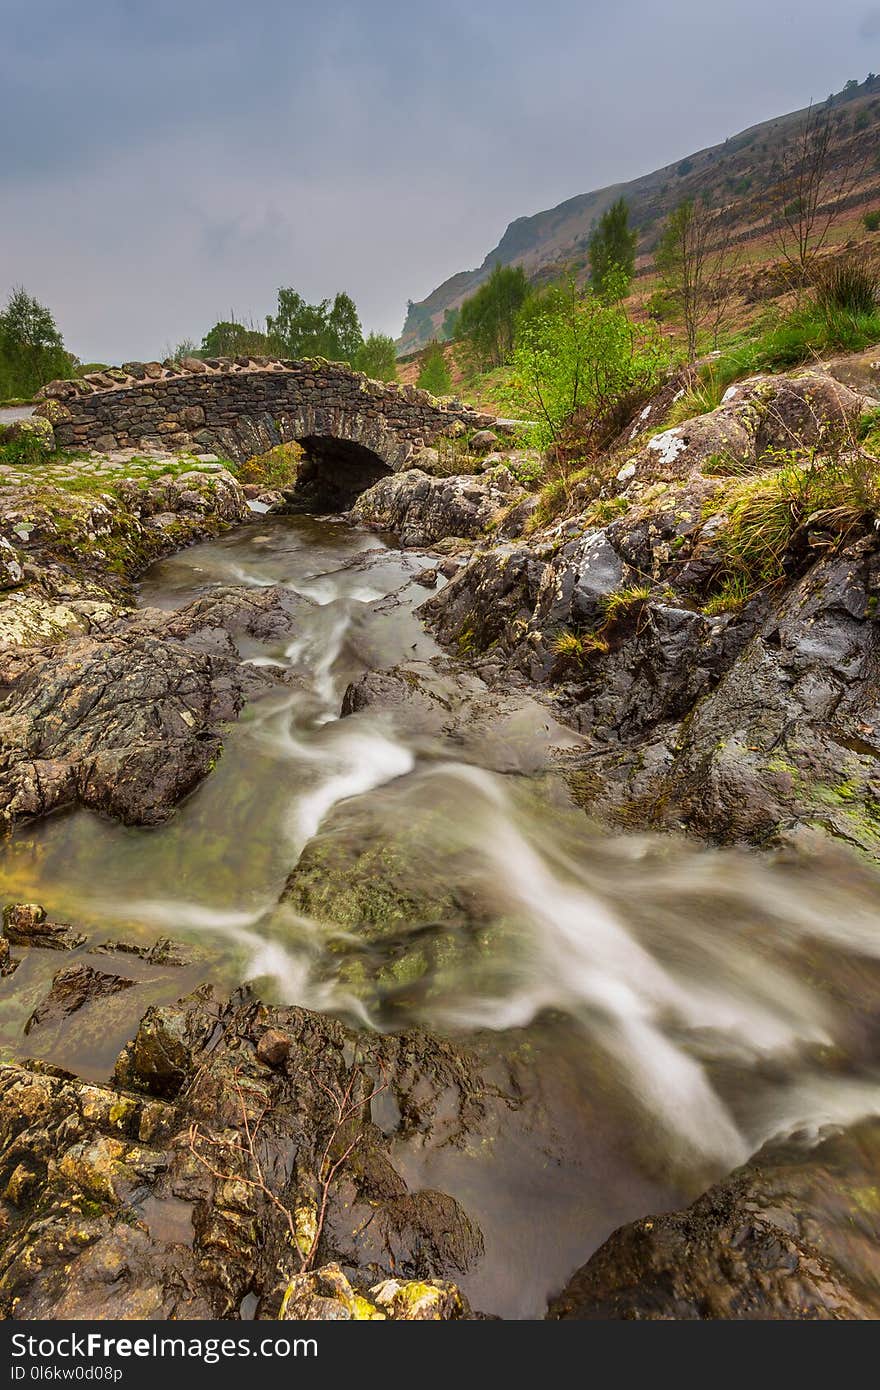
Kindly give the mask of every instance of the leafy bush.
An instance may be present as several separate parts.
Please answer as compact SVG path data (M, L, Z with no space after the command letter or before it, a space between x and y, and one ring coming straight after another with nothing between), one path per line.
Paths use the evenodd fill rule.
M62 338L50 311L20 287L11 292L5 308L0 313L0 400L12 398L30 400L41 386L54 379L72 376L75 369L75 360L64 348Z
M880 229L880 210L874 210L866 213L863 218L863 225L868 232L874 232Z
M47 450L40 438L34 435L23 434L16 438L0 444L0 464L16 467L25 467L30 468L46 462Z
M655 388L668 359L666 348L652 324L634 326L620 306L604 302L590 292L581 294L574 282L543 293L540 312L528 312L521 320L520 341L513 358L513 376L507 392L508 403L523 417L533 419L532 438L536 447L553 448L558 464L568 452L583 459L601 449L625 422L622 416Z
M363 343L362 330L355 303L346 292L337 292L332 303L327 299L313 305L308 304L298 292L289 287L279 289L276 315L267 317L267 332L275 350L290 358L305 358L319 356L332 360L352 363Z
M519 312L529 296L530 288L522 267L504 266L497 264L486 282L462 304L455 325L456 336L468 340L481 364L486 367L500 366L509 360L514 347Z
M390 336L371 332L355 354L353 365L357 370L363 372L372 379L380 381L393 381L397 380L396 351L394 341Z
M637 232L629 226L629 212L625 200L621 197L604 212L589 239L590 267L590 278L593 289L601 298L621 298L626 294L634 273Z

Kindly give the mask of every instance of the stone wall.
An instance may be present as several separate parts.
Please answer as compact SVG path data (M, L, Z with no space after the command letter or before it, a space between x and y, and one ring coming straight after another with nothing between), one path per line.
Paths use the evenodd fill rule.
M366 448L393 472L401 469L412 452L444 435L492 425L494 419L455 400L440 401L415 387L375 382L341 364L318 359L302 361L246 358L134 363L74 380L53 382L42 389L37 413L51 420L59 447L110 449L132 447L210 450L240 462L285 441L314 442L320 453L321 441L338 441Z

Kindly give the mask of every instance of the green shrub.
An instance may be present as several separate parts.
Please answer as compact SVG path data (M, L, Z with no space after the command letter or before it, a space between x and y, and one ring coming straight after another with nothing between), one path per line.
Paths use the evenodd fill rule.
M530 293L530 288L522 267L496 264L489 278L475 293L463 302L454 325L456 336L468 340L481 365L487 367L500 366L507 362L514 347L518 315Z
M873 210L864 214L863 221L863 225L868 232L874 232L880 229L880 210Z
M513 375L506 394L507 402L521 417L533 420L532 441L538 448L553 448L559 460L563 452L582 456L599 451L625 422L621 415L656 388L669 355L653 324L633 325L620 305L608 303L589 292L583 294L573 281L563 287L554 287L542 295L540 312L530 313L521 320L520 341L513 357Z
M47 452L45 446L38 437L25 434L14 439L0 444L0 463L15 467L32 467L46 462Z
M371 379L381 381L393 381L397 380L396 351L394 341L390 336L379 333L371 332L355 354L353 365L355 369L364 373Z
M248 484L256 484L271 489L290 489L295 485L304 451L299 444L292 442L279 445L261 455L254 456L241 465L236 471L240 482Z

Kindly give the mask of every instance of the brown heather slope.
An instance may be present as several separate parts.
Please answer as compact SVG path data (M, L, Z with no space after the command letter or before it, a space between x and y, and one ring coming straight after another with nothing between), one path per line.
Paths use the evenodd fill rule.
M411 303L397 349L402 357L415 351L441 332L445 312L460 305L486 278L495 264L521 264L531 280L544 283L572 270L583 276L587 270L589 233L595 221L612 202L623 195L629 206L632 223L639 232L637 278L650 277L654 250L665 216L686 198L705 198L712 206L726 208L743 248L743 262L755 266L775 256L760 205L773 184L773 169L782 148L807 114L806 108L754 126L713 147L707 148L637 179L573 197L554 208L514 220L477 269L455 273L418 303ZM835 229L834 241L863 238L866 234L861 220L865 212L880 206L880 78L874 77L834 97L836 158L864 166L864 175L849 193L843 215Z

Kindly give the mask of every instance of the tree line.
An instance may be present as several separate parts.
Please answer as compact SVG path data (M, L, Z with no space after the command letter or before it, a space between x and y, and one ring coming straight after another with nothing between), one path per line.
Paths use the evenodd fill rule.
M193 355L201 357L218 357L243 355L294 358L320 357L343 362L377 380L396 380L396 353L394 341L390 336L374 332L364 335L355 302L346 291L337 292L333 298L310 303L291 286L278 289L275 313L267 315L264 328L232 318L217 323L206 333L199 348L189 344L178 345L169 355ZM181 347L190 348L182 354Z

